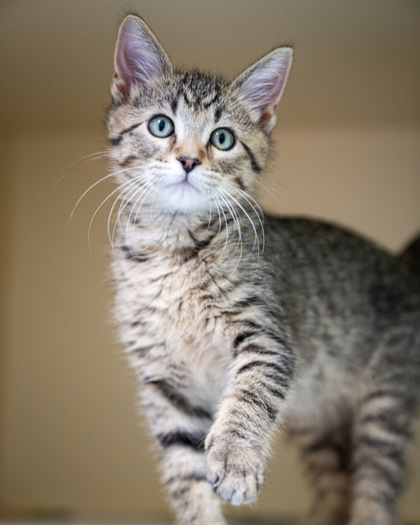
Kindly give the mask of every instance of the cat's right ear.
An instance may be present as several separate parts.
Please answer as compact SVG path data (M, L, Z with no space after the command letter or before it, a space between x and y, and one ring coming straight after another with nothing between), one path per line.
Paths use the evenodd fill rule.
M128 15L121 24L119 30L114 59L115 73L111 88L112 95L115 101L124 101L128 99L133 86L138 85L146 86L155 82L159 78L166 75L172 71L172 66L166 54L150 29L142 19L133 15Z

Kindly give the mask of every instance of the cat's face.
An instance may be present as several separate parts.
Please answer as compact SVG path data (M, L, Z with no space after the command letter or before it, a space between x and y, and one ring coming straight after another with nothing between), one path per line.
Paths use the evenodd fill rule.
M154 36L141 19L129 15L121 26L115 60L116 73L112 88L114 103L110 111L108 123L111 148L110 155L114 162L116 175L124 198L129 199L136 209L146 204L163 213L177 212L202 214L235 208L235 202L245 201L246 193L252 192L258 175L265 165L270 141L269 135L274 124L274 109L284 87L291 60L291 51L288 47L275 50L229 84L218 78L195 72L176 72Z

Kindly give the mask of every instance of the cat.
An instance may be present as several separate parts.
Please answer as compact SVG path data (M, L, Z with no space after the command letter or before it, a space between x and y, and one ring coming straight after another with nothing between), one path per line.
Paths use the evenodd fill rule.
M129 14L120 25L115 54L115 73L111 88L113 101L108 114L109 154L120 197L116 223L112 232L113 250L112 270L115 283L115 314L130 364L138 379L142 405L159 451L163 477L178 524L187 525L225 525L220 502L242 505L254 502L262 488L273 435L279 426L295 440L302 452L316 495L313 507L304 519L305 525L396 525L396 501L402 487L404 450L411 434L420 375L420 259L413 249L400 260L345 229L320 221L264 215L253 195L270 151L276 106L284 89L292 61L291 47L275 48L229 83L216 76L175 69L157 39L141 17Z

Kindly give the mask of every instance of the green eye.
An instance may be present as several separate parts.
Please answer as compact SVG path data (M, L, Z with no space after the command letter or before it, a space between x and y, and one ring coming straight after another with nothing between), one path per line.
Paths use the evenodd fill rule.
M174 129L174 125L171 119L163 115L159 115L154 117L149 121L148 128L151 134L159 138L165 138L169 136L173 133Z
M232 148L235 142L235 138L233 134L229 129L225 128L219 128L212 132L210 137L210 141L212 145L221 150L228 150Z

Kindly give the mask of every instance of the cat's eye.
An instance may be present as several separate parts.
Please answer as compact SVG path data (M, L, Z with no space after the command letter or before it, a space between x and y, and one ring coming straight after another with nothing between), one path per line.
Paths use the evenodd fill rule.
M154 117L149 121L148 128L151 134L159 138L165 138L171 135L174 131L174 124L170 118L163 115L159 115Z
M211 133L210 140L211 144L218 149L223 150L228 150L232 148L235 142L235 138L233 133L229 129L225 128L218 128Z

